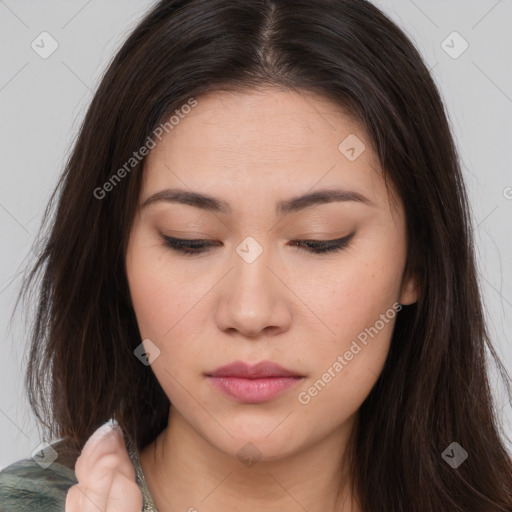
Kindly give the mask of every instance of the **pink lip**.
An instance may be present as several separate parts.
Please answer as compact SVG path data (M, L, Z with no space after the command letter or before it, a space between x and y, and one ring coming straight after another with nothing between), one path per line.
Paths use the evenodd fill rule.
M269 377L302 377L304 376L270 361L264 361L254 365L250 365L242 361L237 361L218 368L207 375L213 377L238 377L250 379Z
M207 375L211 383L218 389L222 391L229 396L245 403L260 403L271 399L278 394L298 383L304 376L269 361L265 361L252 366L241 361L237 361L228 365L219 368L213 372Z

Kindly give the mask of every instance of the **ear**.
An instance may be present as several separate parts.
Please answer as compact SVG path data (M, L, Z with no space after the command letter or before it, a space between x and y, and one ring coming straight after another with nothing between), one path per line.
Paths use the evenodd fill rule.
M416 276L408 271L406 271L402 280L401 291L400 296L399 303L403 305L409 305L414 303L418 300L419 292L417 280Z

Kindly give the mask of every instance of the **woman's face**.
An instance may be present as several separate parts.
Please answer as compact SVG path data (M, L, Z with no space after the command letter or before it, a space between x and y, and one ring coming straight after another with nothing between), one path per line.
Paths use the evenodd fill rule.
M349 426L383 368L400 302L407 305L417 300L413 279L405 280L406 236L402 203L392 204L368 136L339 107L315 95L271 89L242 93L216 93L197 98L197 105L168 132L146 158L140 206L132 227L126 258L127 277L140 331L152 361L151 367L181 421L212 446L233 457L248 441L257 447L262 457L273 459L298 452ZM291 371L293 377L249 379L211 376L221 366L241 361L250 365L269 360ZM212 244L189 255L167 246L164 236L187 240L200 239ZM339 250L319 254L293 241L324 241L342 239ZM192 192L209 199L191 198Z

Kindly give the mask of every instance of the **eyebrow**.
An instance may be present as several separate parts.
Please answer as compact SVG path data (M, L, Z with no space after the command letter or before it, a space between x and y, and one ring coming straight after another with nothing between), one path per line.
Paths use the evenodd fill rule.
M317 205L335 202L345 202L352 201L372 206L376 205L367 198L359 193L354 191L337 189L324 189L278 202L276 206L276 214L281 216L306 209ZM208 211L229 214L232 210L228 202L221 199L200 193L186 190L176 189L165 189L152 195L143 202L141 209L158 202L167 202L183 204L199 208Z

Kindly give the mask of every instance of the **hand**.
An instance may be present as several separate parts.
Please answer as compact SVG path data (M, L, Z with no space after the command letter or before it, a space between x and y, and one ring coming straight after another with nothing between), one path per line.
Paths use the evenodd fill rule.
M126 448L120 427L109 422L96 430L86 443L75 464L75 472L78 483L69 489L66 497L65 512L141 512L143 502L141 493L137 483L134 469Z

